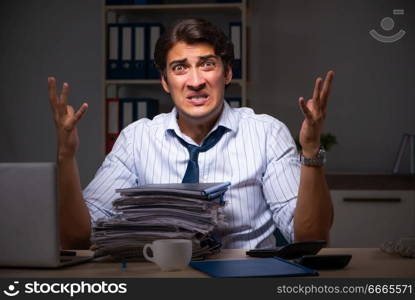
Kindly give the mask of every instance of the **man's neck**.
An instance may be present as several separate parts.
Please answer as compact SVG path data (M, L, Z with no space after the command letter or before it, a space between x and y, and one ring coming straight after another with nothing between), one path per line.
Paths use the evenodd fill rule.
M189 137L199 145L201 144L204 139L214 126L221 115L225 106L223 104L222 107L213 115L203 119L193 119L188 117L184 115L179 112L178 115L178 125L182 133L183 133Z

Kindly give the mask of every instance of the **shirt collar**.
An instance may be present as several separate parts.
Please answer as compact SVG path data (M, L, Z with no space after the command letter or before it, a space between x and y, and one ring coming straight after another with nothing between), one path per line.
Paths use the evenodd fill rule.
M237 132L238 128L238 114L235 109L231 108L229 104L224 99L224 105L223 110L218 120L211 130L207 135L207 136L215 130L220 126L222 126L235 133ZM178 125L177 120L177 111L176 107L174 107L165 121L165 134L169 136L169 131L172 130L180 137L191 144L196 144L191 139L182 133Z

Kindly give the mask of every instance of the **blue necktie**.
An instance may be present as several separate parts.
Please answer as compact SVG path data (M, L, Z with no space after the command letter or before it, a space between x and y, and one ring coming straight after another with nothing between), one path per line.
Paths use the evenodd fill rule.
M186 147L189 153L189 160L185 174L182 183L199 183L199 175L198 156L200 152L204 152L216 145L227 130L227 128L220 126L208 136L200 147L188 143L178 136L174 131L175 130L170 130L178 139L181 144Z

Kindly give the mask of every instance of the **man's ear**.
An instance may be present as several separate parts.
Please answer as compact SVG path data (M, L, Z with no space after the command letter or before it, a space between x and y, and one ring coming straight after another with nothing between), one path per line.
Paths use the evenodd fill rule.
M161 82L164 90L168 93L170 93L169 87L164 74L161 74Z
M227 67L227 72L225 74L225 85L227 85L231 82L233 74L232 72L232 68L229 64Z

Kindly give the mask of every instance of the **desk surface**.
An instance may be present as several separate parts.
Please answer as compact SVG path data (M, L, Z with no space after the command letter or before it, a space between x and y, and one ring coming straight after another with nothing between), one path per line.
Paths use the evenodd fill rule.
M92 277L107 278L124 278L128 277L145 278L164 278L168 277L185 278L208 277L208 276L200 272L189 267L182 271L168 272L161 272L156 265L148 262L129 262L125 270L121 270L120 263L104 261L95 261L91 262L59 269L37 269L15 268L0 268L0 277L46 277L63 278L67 277L84 278ZM324 248L318 254L352 254L352 259L347 267L341 270L319 270L320 277L351 278L363 277L382 278L380 277L393 278L398 277L415 278L415 259L405 258L395 255L387 254L376 248ZM211 258L211 260L234 259L250 259L245 253L245 249L225 249L219 254ZM79 251L85 253L88 251Z

